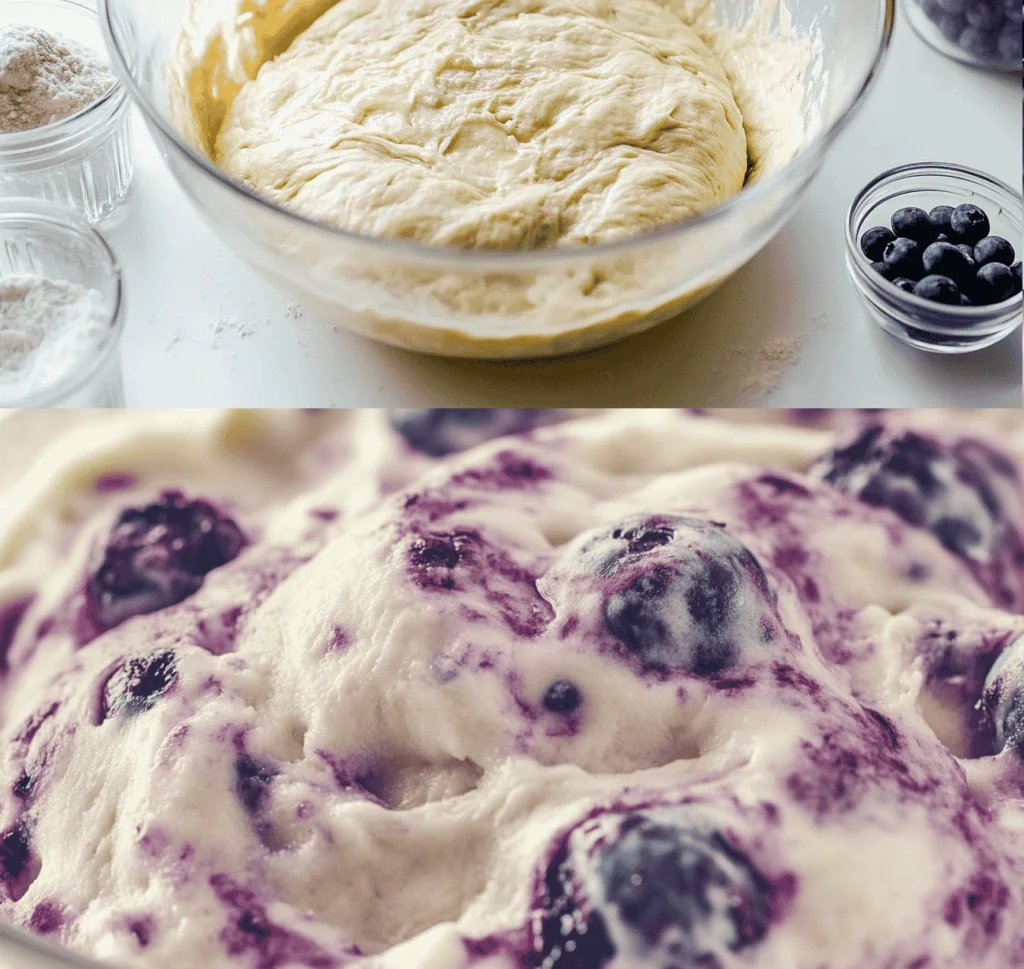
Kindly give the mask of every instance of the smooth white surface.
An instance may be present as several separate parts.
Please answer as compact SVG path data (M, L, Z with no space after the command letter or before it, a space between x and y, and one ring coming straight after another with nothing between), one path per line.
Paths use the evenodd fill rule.
M1020 76L993 76L950 61L927 46L900 16L893 49L869 100L844 134L794 217L774 242L719 291L688 314L630 342L573 359L539 363L496 364L435 359L376 345L291 309L291 299L277 292L220 242L173 181L137 118L138 176L131 197L106 232L126 270L128 317L123 349L127 403L132 406L616 405L743 406L758 348L777 339L805 338L801 356L762 403L788 407L1013 406L1021 406L1021 331L992 348L958 358L923 354L886 336L869 319L857 299L844 265L844 219L849 203L862 186L883 169L918 160L966 163L1019 186L1022 175Z

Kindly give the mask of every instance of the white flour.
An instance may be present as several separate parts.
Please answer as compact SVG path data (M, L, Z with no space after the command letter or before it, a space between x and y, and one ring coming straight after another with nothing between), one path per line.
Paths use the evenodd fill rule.
M28 394L42 389L67 376L77 361L101 340L109 319L100 292L65 281L52 280L37 275L0 276L0 391L16 389L19 393Z
M29 25L15 24L0 28L0 132L18 132L39 128L72 115L100 98L115 81L110 68L98 55L77 41Z

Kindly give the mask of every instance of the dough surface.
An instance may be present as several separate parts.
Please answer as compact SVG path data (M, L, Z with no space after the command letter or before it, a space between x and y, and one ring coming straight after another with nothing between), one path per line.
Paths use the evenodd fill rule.
M518 249L599 243L622 238L705 211L740 192L748 171L748 150L744 121L721 62L675 7L649 0L341 0L242 87L229 110L216 142L215 161L262 195L320 221L367 234L472 248Z

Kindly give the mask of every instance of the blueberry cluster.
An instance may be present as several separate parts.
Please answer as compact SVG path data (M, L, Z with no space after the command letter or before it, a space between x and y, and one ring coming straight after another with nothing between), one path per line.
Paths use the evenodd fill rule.
M1000 303L1021 292L1021 262L1015 262L1015 250L1007 240L990 234L990 221L985 212L975 204L965 203L955 207L940 204L929 212L917 207L904 207L892 215L891 226L877 226L864 231L860 241L862 252L872 263L872 268L899 289L930 301L949 305L982 306Z
M921 0L922 9L947 40L978 60L1016 61L1022 58L1022 12L1024 8L1019 0Z

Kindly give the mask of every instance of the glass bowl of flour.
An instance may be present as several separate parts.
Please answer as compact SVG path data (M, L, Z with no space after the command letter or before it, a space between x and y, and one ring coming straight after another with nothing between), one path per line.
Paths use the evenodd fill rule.
M510 0L484 5L455 0L287 0L100 0L100 15L115 68L140 107L174 175L224 238L259 270L309 309L370 338L421 352L477 358L531 358L580 351L624 338L675 317L718 287L780 230L879 70L891 33L894 0L620 0L602 5Z
M94 3L83 0L0 0L0 191L1 195L44 198L71 208L95 223L109 216L125 198L134 174L134 157L130 125L130 101L107 59Z
M0 199L0 407L123 407L123 385L119 346L125 311L122 273L115 256L103 237L83 218L49 201L24 198Z

